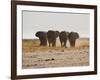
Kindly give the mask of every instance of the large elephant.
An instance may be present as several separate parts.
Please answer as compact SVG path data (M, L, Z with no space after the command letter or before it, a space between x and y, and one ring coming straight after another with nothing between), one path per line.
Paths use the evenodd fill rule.
M35 36L39 38L40 42L40 46L47 46L47 32L41 31L37 31L39 32L36 32Z
M71 47L75 47L76 40L79 38L79 34L76 32L70 32L68 37L69 39L70 45Z
M57 31L49 30L47 33L47 37L49 45L49 48L51 43L53 48L54 47L56 46L56 39L59 35L59 31Z
M61 47L68 47L66 45L68 38L69 32L63 31L61 31L59 35L60 43L61 43Z

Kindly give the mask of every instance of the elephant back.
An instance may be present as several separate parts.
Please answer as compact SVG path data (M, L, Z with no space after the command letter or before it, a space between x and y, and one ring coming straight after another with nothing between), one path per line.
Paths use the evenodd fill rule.
M69 33L70 32L63 31L61 33L60 31L59 37L66 38L68 37Z
M47 37L51 39L56 38L59 36L59 32L57 31L49 30L47 33Z

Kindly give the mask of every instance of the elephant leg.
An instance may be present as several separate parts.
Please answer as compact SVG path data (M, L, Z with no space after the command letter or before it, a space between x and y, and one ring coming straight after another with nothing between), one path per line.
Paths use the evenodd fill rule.
M42 46L42 40L40 38L40 46Z
M44 39L43 41L43 45L46 46L47 46L47 40Z
M55 39L54 45L56 48L56 41Z
M75 47L75 41L71 41L70 43L71 47Z
M52 47L55 47L56 45L56 41L55 39L52 43Z
M47 40L44 45L47 46Z
M75 47L75 40L73 43L73 47Z
M62 43L62 41L60 41L61 45L61 48L63 46Z
M64 41L64 47L67 47L66 44L67 41Z
M73 47L73 44L71 40L70 42L70 46Z
M47 44L47 40L44 38L41 40L42 46L46 46Z
M61 47L63 47L63 42L61 42Z
M64 45L63 40L62 42L62 48Z
M61 37L58 39L60 39L61 47L64 45L61 43L63 43L61 39Z
M54 42L52 42L52 47L54 47Z
M44 40L42 38L42 46L44 46Z
M70 46L71 48L72 46L72 41L69 40Z

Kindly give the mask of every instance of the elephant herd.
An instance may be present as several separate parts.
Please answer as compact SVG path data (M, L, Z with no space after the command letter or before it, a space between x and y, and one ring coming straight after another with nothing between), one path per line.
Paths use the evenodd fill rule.
M47 40L50 48L50 46L55 47L56 45L56 40L59 36L60 44L61 42L61 47L67 47L66 44L68 39L71 47L75 47L75 43L78 38L79 38L79 34L76 32L69 32L71 33L64 31L60 31L62 32L51 30L47 31L49 32L40 31L36 32L35 36L39 38L40 42L40 46L47 46Z

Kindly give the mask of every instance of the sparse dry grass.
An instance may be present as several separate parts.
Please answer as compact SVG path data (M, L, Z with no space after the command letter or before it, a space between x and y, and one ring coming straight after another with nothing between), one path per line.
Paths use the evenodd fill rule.
M32 40L30 40L26 39L28 40L23 40L22 44L23 42L22 47L23 45L23 52L31 52L40 51L44 51L53 50L60 51L64 49L64 50L67 49L65 50L75 49L88 48L89 46L89 40L87 39L78 39L76 42L76 47L75 48L71 48L68 41L68 44L67 42L68 48L63 48L65 47L62 48L59 41L57 39L57 46L55 47L41 46L38 45L40 44L38 39Z
M78 39L76 43L76 46L80 48L89 47L89 39Z
M23 62L22 68L26 69L29 68L41 68L56 67L60 67L75 66L85 66L89 65L89 39L78 39L76 42L76 46L75 48L71 48L68 41L67 46L68 48L61 47L59 40L57 40L57 47L51 47L45 46L47 47L39 46L39 44L40 44L38 39L34 39L36 40L23 40L22 44L23 48L23 60L22 64Z

